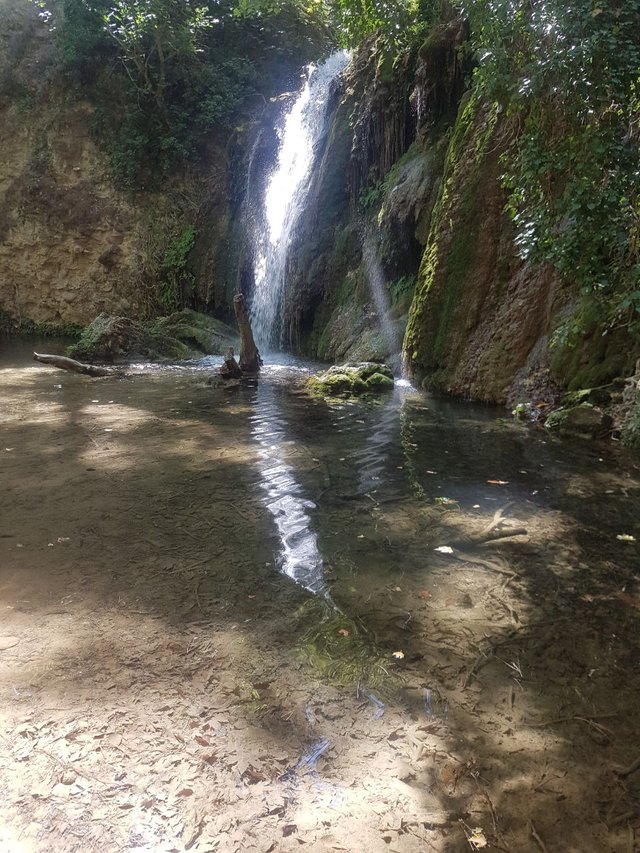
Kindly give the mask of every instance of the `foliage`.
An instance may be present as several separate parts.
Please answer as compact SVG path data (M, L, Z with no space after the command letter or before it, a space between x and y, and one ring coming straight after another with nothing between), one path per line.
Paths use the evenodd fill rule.
M330 6L338 27L343 44L347 47L357 46L374 33L381 37L381 45L395 52L416 43L434 23L443 19L451 12L451 4L445 0L331 0Z
M633 331L640 332L640 197L638 192L640 168L640 0L616 0L602 5L592 0L524 2L461 0L470 20L478 61L474 84L482 95L502 105L513 133L513 142L503 159L504 183L509 192L508 209L516 225L522 256L552 262L567 281L577 284L585 294L595 296L606 309L610 324L628 323Z
M189 254L195 242L196 232L193 226L188 226L169 244L163 256L161 268L160 299L163 309L169 312L177 310L185 305L194 288L195 280L193 273L188 270L187 262Z
M371 212L377 210L380 206L384 197L385 187L383 182L378 182L373 185L365 186L361 189L358 200L360 208L365 212Z
M61 70L95 106L93 125L98 140L107 153L115 182L126 189L157 189L171 173L199 155L211 133L231 130L248 96L258 91L269 94L286 86L303 63L316 57L328 40L326 22L314 3L280 0L269 3L252 3L247 0L34 0L40 5L46 3L57 33Z
M416 277L412 275L405 275L389 283L388 288L392 305L396 304L405 296L413 294L416 284Z

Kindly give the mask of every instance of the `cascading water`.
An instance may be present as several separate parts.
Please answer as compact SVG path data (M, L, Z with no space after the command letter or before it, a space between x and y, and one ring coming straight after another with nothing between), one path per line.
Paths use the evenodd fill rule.
M268 182L264 200L264 216L255 236L254 289L251 310L252 327L258 346L263 353L280 348L283 334L283 302L288 251L294 226L304 208L307 189L317 142L325 129L327 103L333 82L346 66L349 56L345 50L332 54L323 64L309 67L305 85L284 120L280 132L280 146L277 165Z

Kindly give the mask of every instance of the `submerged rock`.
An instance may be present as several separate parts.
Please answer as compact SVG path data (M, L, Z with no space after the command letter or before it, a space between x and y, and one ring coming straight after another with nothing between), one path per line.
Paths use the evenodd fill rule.
M573 436L587 438L604 437L611 429L613 425L613 418L592 404L585 402L574 406L561 408L550 414L544 426L549 430L564 436Z
M381 393L394 388L394 382L392 372L387 365L369 362L340 365L333 366L326 371L309 379L306 386L311 390L321 394L333 396L358 396L370 393Z
M170 358L183 359L207 355L221 355L231 346L237 346L237 335L234 330L215 318L186 309L165 317L143 322L124 317L101 314L83 331L78 342L67 350L70 356L87 362L98 361L112 362L135 356L143 356L154 359Z

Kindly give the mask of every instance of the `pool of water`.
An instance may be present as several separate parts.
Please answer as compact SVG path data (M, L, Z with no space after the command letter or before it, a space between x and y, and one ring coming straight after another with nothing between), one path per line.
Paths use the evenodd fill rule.
M370 822L373 801L385 800L384 826L400 824L392 817L397 797L415 789L431 811L474 815L468 826L492 826L483 789L511 830L511 849L530 849L526 820L533 788L544 778L562 779L561 800L541 800L534 825L557 849L625 849L618 817L633 808L635 776L613 801L611 827L598 817L597 791L610 790L598 769L630 761L628 745L638 742L640 471L637 459L614 445L562 441L514 420L502 410L434 397L399 381L393 392L372 400L323 400L307 393L303 382L319 365L283 357L268 361L257 384L228 391L208 383L220 367L219 357L175 365L130 364L117 375L93 379L33 363L32 349L62 353L65 341L1 341L0 364L1 589L17 661L4 658L5 714L11 717L16 700L75 719L79 702L97 730L108 724L103 710L138 707L163 731L165 708L182 708L196 726L211 704L224 709L256 766L278 738L288 758L265 774L289 803L299 797L306 815L319 807L315 762L329 761L330 821L345 821L339 841L350 836L349 814ZM236 785L236 754L218 789L221 797ZM420 808L404 800L404 814L426 827ZM310 765L313 779L304 795L301 777ZM144 756L131 752L130 771L136 773ZM449 850L469 849L464 833Z

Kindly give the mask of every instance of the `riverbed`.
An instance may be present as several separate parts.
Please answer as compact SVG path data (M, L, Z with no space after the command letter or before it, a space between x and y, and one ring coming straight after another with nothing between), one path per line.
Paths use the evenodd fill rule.
M562 442L497 410L429 396L405 383L377 401L326 401L307 394L303 381L318 366L282 357L269 360L256 386L229 392L206 382L218 370L216 358L180 365L131 364L121 376L90 380L30 362L33 344L4 342L0 357L1 594L0 653L0 847L12 851L368 851L630 851L636 849L640 772L626 772L638 756L640 464L613 445Z

